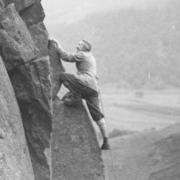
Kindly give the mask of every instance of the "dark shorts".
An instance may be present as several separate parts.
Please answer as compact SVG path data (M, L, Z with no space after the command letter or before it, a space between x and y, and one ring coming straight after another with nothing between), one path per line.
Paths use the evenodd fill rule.
M82 76L75 75L67 73L61 73L60 78L60 80L64 85L66 87L73 93L78 95L86 101L89 111L94 121L97 121L103 118L104 116L104 115L101 109L99 95L98 91L90 87L90 84L88 84L88 80L84 80L82 77Z

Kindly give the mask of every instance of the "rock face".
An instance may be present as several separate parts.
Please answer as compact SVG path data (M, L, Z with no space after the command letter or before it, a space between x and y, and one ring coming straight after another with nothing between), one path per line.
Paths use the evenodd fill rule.
M0 54L3 58L7 70L16 95L22 118L26 137L35 177L35 180L52 180L51 175L53 175L53 180L61 177L65 178L68 174L69 179L78 180L104 180L103 168L100 151L98 146L96 137L83 106L81 105L74 109L70 108L66 108L57 101L55 101L55 111L53 111L53 101L57 95L61 85L59 81L60 73L64 70L54 46L48 39L48 33L43 22L44 16L44 12L39 0L0 0ZM31 180L32 178L29 166L22 160L22 164L21 162L16 166L20 168L23 163L26 169L21 172L28 175L21 180ZM52 141L53 148L56 147L53 143L57 143L59 155L56 151L51 154L51 146L50 142L52 130L52 121L55 128L53 134ZM64 136L69 132L68 124L72 129L72 135L70 131L69 137ZM21 149L16 148L18 156L22 155ZM50 164L53 164L53 172ZM67 137L70 142L66 143ZM12 178L6 180L17 180ZM62 135L59 140L58 135ZM52 155L53 161L50 160ZM69 157L67 153L71 153Z
M43 9L40 2L36 1L38 2L35 3L31 6L30 6L23 11L20 12L20 14L21 16L28 26L35 25L33 24L38 24L38 23L43 21L45 16Z
M60 73L65 71L65 70L59 58L59 57L58 53L57 53L53 43L50 40L49 43L49 52L51 67L51 73L52 89L52 98L54 99L56 95L57 95L61 85L59 80L60 76Z
M44 57L35 61L34 61L27 65L22 66L11 71L9 73L14 88L21 112L23 120L30 152L34 170L35 176L37 180L45 180L50 178L49 156L48 158L46 152L48 152L50 147L49 145L51 129L51 100L50 102L51 94L50 96L51 88L50 84L49 57Z
M60 100L56 99L54 103L54 116L53 121L52 144L52 179L55 180L104 180L103 171L103 166L100 152L96 137L92 125L85 109L82 103L75 107L68 107L64 105Z
M1 43L3 42L1 50L2 52L3 59L5 60L6 66L7 69L10 70L17 66L27 62L35 58L36 57L34 43L30 34L25 24L21 18L18 14L14 6L14 4L10 4L7 8L6 7L0 15L0 23L2 27L0 30L0 39Z
M12 4L8 3L12 1L6 1L5 5L10 4L5 8L3 9L0 15L0 23L1 27L0 32L0 39L1 53L13 85L18 102L23 120L27 141L28 144L36 180L50 180L50 144L51 124L52 118L51 93L50 64L48 52L48 34L44 25L43 22L33 21L29 25L29 18L30 14L26 16L27 22L23 21L16 9L21 9L22 15L26 14L24 8L31 10L33 1L28 1L22 5L22 1L14 1L17 8ZM35 18L33 14L32 19ZM40 3L38 1L34 3ZM38 24L32 24L33 22Z
M21 11L21 10L26 8L32 5L36 0L3 0L5 5L7 6L7 5L11 3L15 3L15 4L17 11Z
M3 63L1 57L0 60L0 179L3 180L34 180L34 176L31 162L25 138L24 131L20 114L19 110L11 84Z

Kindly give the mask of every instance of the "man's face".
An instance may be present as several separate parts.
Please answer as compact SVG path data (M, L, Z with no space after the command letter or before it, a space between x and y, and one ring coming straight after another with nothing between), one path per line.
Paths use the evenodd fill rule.
M80 41L77 45L76 47L77 51L83 51L84 49L84 42L82 41Z

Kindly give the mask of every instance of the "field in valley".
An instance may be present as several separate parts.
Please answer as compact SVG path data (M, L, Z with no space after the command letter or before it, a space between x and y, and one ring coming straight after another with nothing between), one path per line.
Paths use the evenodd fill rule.
M157 179L169 180L179 179L180 175L177 169L179 165L179 140L178 140L180 129L180 92L178 91L129 91L107 90L103 92L103 100L105 112L106 112L108 128L110 132L114 129L133 131L137 131L138 133L131 135L115 137L110 139L111 149L110 151L103 151L103 159L105 163L106 180L142 180L154 178Z
M159 129L180 121L180 92L175 90L159 91L150 91L144 90L146 91L140 90L129 91L123 90L125 91L114 89L108 89L110 90L105 89L102 94L102 100L108 126L109 131L111 131L115 128L122 130L126 130L141 131L152 129Z

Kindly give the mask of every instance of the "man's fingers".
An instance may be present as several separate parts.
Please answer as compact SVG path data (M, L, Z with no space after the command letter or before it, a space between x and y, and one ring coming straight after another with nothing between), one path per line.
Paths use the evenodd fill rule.
M49 48L52 44L55 48L59 49L63 49L63 48L59 42L53 39L49 39L48 44Z
M48 47L52 46L52 45L56 47L57 48L58 47L58 43L54 40L53 39L49 39L48 42Z

